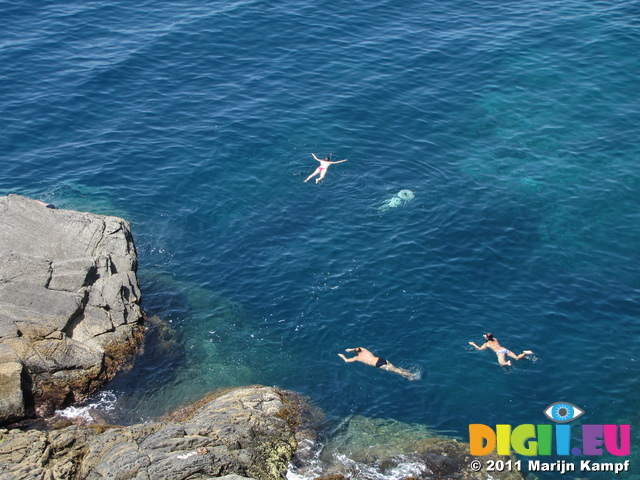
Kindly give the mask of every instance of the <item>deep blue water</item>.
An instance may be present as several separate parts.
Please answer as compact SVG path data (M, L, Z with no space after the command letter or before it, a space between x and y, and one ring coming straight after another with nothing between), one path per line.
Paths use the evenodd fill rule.
M542 410L555 401L569 401L584 409L589 423L616 423L637 417L640 364L640 196L640 7L636 2L508 1L200 2L199 0L128 2L78 1L2 2L0 8L0 194L16 193L52 202L61 207L121 216L131 221L138 250L145 311L171 323L172 333L151 326L148 345L133 369L107 386L118 396L117 414L122 421L146 420L221 386L261 383L301 391L335 419L353 413L430 425L465 437L468 423L546 423ZM361 345L401 366L423 372L416 383L360 364L343 364L336 353ZM534 349L537 361L521 361L509 372L499 368L492 353L469 351L468 340L480 341L491 330L508 349ZM302 182L318 165L311 153L350 159L331 168L322 184ZM382 212L380 206L403 188L414 191L414 200Z

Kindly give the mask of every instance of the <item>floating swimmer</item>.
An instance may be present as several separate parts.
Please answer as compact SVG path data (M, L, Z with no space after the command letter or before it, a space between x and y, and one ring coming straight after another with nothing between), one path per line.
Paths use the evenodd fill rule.
M316 160L320 162L320 166L308 177L303 181L306 182L316 175L320 175L316 180L316 184L320 182L325 176L330 165L344 162L349 159L345 159L337 161L331 161L331 156L334 154L330 154L330 156L325 156L323 160L317 157L312 152L312 155Z
M404 205L410 201L414 199L415 196L413 191L407 189L403 189L394 196L386 201L380 206L379 211L383 212L392 208L396 208Z

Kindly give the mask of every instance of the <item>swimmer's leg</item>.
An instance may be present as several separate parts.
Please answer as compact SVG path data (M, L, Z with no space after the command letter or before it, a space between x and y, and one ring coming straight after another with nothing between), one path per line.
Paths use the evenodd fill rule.
M327 170L326 168L322 170L321 171L320 176L316 179L316 183L318 183L322 180L323 180L326 174Z
M522 351L524 352L519 355L515 355L513 352L509 351L508 354L511 358L513 358L517 360L519 360L528 355L533 354L533 353L534 352L526 350L528 351Z
M498 361L501 366L511 366L511 361L507 361L506 359L506 355L505 354L497 353L496 354L498 358ZM512 355L511 352L507 352Z
M306 182L312 178L320 172L319 168L318 170L317 168L311 175L304 180L304 182ZM316 182L317 184L317 179Z
M388 371L396 373L410 380L412 380L416 379L416 376L411 372L405 369L397 367L387 362L387 364L381 366L380 368L385 370Z

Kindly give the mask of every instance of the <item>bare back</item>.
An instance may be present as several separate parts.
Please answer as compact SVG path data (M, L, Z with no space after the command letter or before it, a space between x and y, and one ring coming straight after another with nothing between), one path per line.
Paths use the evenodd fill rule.
M360 352L357 353L356 360L371 366L375 367L377 362L379 358L374 355L368 350L364 348L360 347Z

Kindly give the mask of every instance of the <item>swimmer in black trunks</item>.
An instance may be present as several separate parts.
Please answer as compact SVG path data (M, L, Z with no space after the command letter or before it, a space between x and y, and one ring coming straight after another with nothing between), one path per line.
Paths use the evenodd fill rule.
M393 365L384 358L374 356L370 351L362 347L358 347L356 348L351 348L344 350L347 352L355 351L356 355L355 357L348 358L342 353L338 354L344 361L349 363L357 361L385 370L396 373L410 380L417 380L418 376L405 369L400 368Z
M57 207L56 206L52 204L48 204L39 200L34 200L38 203L46 207L47 208L53 209L57 209Z

